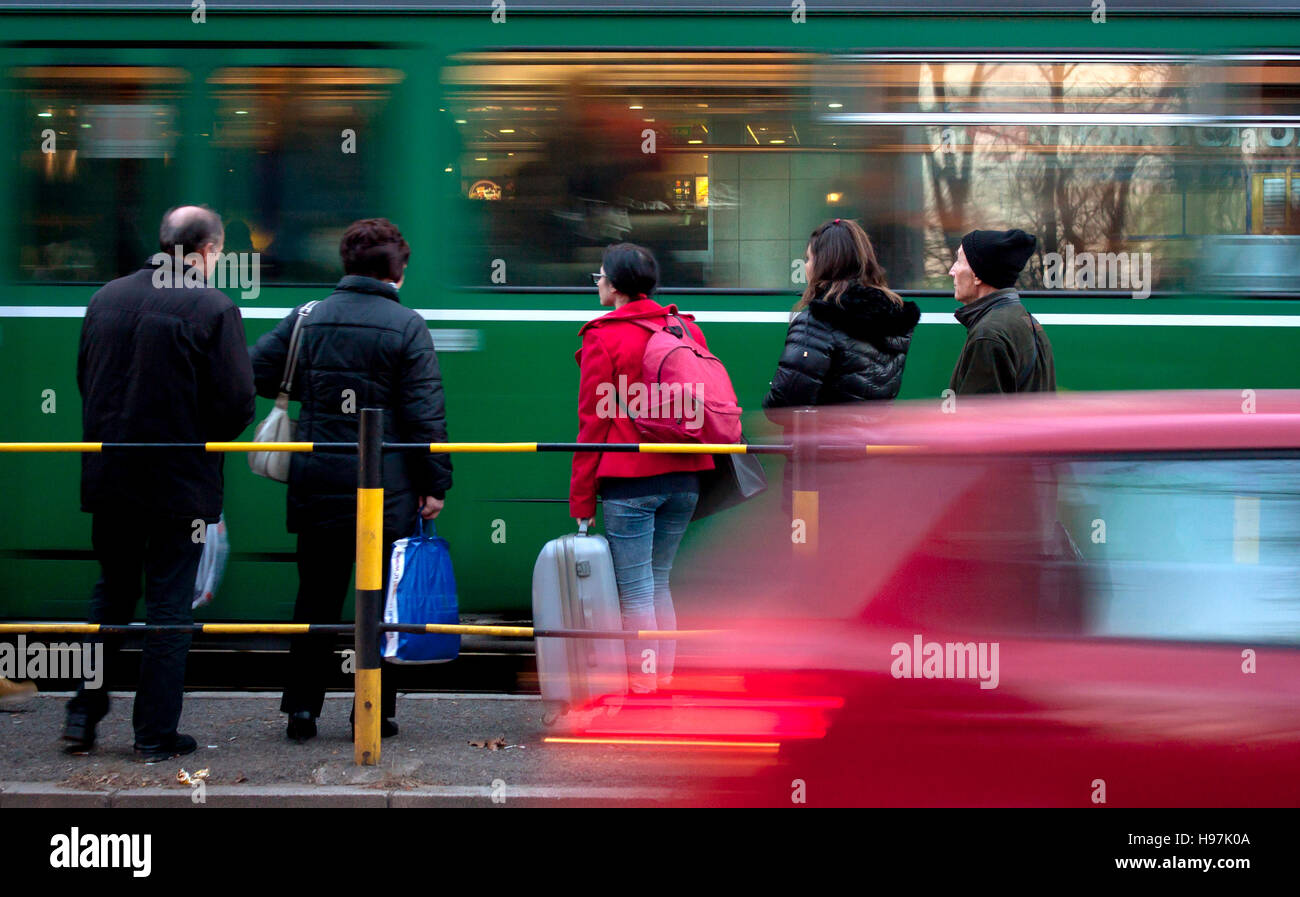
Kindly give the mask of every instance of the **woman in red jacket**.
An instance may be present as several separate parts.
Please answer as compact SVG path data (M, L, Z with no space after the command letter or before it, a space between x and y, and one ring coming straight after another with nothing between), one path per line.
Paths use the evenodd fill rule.
M597 491L604 500L605 532L610 544L625 630L675 629L676 621L669 586L671 565L699 497L698 472L714 468L710 455L619 453L574 453L570 491L570 512L575 519L594 521ZM677 315L701 346L707 343L690 316L678 313L674 305L663 307L649 297L658 286L658 264L649 249L623 242L606 248L596 280L601 305L614 310L585 324L580 331L582 346L575 356L580 368L578 443L634 443L643 441L628 413L628 385L641 382L642 358L651 333L636 320L662 325L669 323L667 315ZM672 641L628 641L629 681L632 692L649 693L671 682L675 647Z

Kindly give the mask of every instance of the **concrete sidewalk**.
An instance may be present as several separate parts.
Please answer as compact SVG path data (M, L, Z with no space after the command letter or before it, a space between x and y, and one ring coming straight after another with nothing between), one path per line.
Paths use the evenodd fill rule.
M319 724L320 736L300 746L286 740L278 693L189 693L179 729L200 743L195 754L158 764L145 764L135 759L130 718L133 694L114 692L111 714L99 724L97 747L88 756L65 756L60 739L67 694L42 694L18 710L0 713L0 807L176 806L236 806L400 807L404 806L639 805L671 802L682 794L685 772L680 764L666 762L662 752L619 745L546 744L540 699L532 696L444 694L411 694L398 697L399 736L383 740L380 766L355 767L348 720L351 694L329 695ZM201 792L177 780L180 771L209 770ZM502 739L505 747L474 746Z

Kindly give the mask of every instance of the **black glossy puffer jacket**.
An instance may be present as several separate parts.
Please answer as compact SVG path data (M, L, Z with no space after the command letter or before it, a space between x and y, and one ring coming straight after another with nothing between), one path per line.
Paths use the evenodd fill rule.
M426 443L447 441L441 373L428 325L416 311L401 305L394 285L360 275L346 275L332 294L316 305L304 321L297 368L290 398L301 402L297 440L321 442L357 442L361 408L383 408L384 442ZM288 491L288 532L356 527L357 455L316 452L292 455ZM453 482L449 455L396 451L383 454L384 530L408 534L414 530L419 496L442 498ZM272 399L278 393L297 308L257 342L250 355L258 394Z
M833 404L888 399L898 396L911 335L920 319L920 308L911 300L899 305L877 288L854 286L845 291L838 303L815 298L790 322L785 345L768 393L763 402L764 409Z

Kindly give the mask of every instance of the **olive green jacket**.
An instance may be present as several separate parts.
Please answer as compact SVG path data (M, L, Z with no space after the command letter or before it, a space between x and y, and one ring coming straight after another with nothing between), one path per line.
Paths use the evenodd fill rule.
M1055 391L1056 385L1052 347L1042 328L1023 306L1014 287L992 292L980 300L957 310L954 315L968 330L967 338L948 385L957 395Z

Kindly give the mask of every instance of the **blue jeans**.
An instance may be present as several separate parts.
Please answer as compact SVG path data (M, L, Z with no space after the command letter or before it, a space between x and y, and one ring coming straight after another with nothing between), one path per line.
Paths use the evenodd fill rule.
M609 541L619 595L624 630L675 629L677 624L669 586L670 571L679 545L694 512L698 497L697 492L675 492L627 499L604 499L605 533ZM675 641L629 640L627 644L630 684L634 692L653 692L658 682L666 683L672 674L675 655Z

